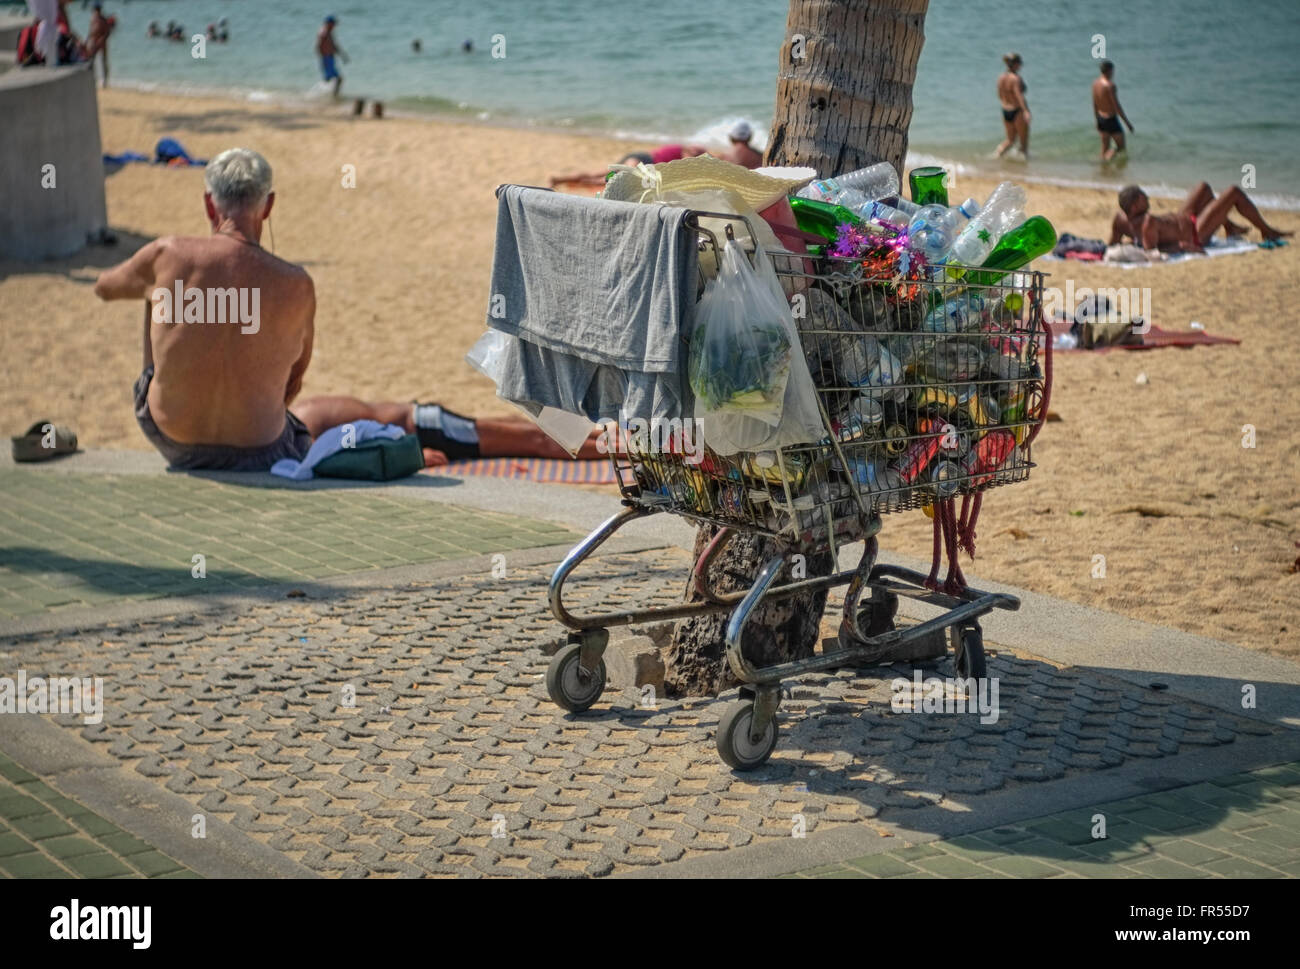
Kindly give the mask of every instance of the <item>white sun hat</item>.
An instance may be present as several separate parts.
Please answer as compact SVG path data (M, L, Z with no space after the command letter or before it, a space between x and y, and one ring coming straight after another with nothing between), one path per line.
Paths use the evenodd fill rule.
M816 177L816 172L809 168L773 168L753 170L705 155L655 165L624 169L610 178L606 183L602 196L607 199L634 202L653 199L659 194L670 191L683 193L711 189L726 189L734 191L755 211L760 211L783 199Z

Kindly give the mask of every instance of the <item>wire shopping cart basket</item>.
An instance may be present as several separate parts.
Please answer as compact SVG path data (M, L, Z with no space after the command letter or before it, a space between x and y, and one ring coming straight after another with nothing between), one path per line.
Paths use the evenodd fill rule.
M553 614L572 631L550 664L545 680L552 700L566 711L583 712L598 700L607 684L603 657L609 627L726 612L725 656L742 687L717 727L720 758L735 769L750 770L764 763L775 748L781 679L847 665L867 665L920 638L948 635L959 676L980 679L987 673L979 618L995 609L1019 609L1016 597L969 588L957 565L958 545L973 549L973 526L983 491L1028 479L1033 439L1045 415L1051 380L1050 338L1043 339L1042 274L949 267L941 274L900 271L898 262L769 253L794 318L804 359L812 377L825 436L814 443L722 456L704 447L701 453L628 436L623 447L610 449L625 507L572 549L550 579L549 600ZM663 511L718 528L694 565L691 579L699 600L658 608L575 615L563 604L564 585L578 566L625 523ZM741 648L746 625L761 601L847 585L838 650L763 667L753 666ZM923 507L934 517L934 567L929 575L876 562L882 515ZM721 594L708 586L709 566L732 537L748 531L768 536L779 551L764 562L748 591ZM865 543L857 568L795 579L787 568L796 554L832 553L856 541ZM700 252L719 256L724 242L708 225L723 223L729 240L740 217L693 212L687 223L699 231ZM943 614L903 629L893 624L900 594L939 607ZM940 550L948 554L949 577L938 580Z

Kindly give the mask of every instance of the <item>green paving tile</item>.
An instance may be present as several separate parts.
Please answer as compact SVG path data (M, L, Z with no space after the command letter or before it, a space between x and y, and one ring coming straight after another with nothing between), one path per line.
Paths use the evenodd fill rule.
M41 848L53 857L64 862L72 858L101 851L95 844L82 838L71 835L48 838L41 842Z
M1144 806L1135 810L1123 811L1123 817L1133 823L1171 833L1176 833L1199 827L1205 827L1204 822L1157 807Z
M1052 862L1054 866L1058 867L1069 873L1083 877L1096 878L1108 878L1117 877L1122 870L1121 866L1116 863L1106 863L1102 860L1088 861L1069 859Z
M1034 836L1028 832L1018 828L1002 827L979 832L979 838L997 845L1008 845L1029 840Z
M1029 878L1041 878L1059 874L1063 870L1052 863L1046 863L1027 857L1014 856L998 859L991 859L984 863L990 868L1016 877Z
M1243 837L1251 841L1270 844L1275 850L1283 853L1300 851L1300 831L1295 831L1270 824L1265 827L1248 830L1242 833Z
M59 796L57 791L38 779L20 782L18 786L19 792L25 795L38 798L47 804L54 798Z
M77 874L89 878L102 878L119 875L132 874L132 869L108 853L100 851L93 854L84 855L62 860L65 864Z
M27 853L8 857L0 857L0 868L15 878L68 878L68 872L38 852L32 851Z
M1231 878L1266 878L1285 877L1282 873L1252 862L1236 858L1229 858L1224 860L1209 862L1201 866L1203 870L1208 871Z
M1177 840L1153 846L1157 857L1168 858L1187 865L1198 866L1210 861L1221 860L1229 856L1225 853L1187 840Z
M19 833L34 840L38 840L76 833L74 829L52 813L46 812L41 814L22 817L10 820L10 826Z
M39 816L46 812L47 808L34 798L18 793L5 793L0 795L0 816L12 824L14 820L19 818Z
M1098 840L1078 848L1083 860L1104 863L1127 863L1133 860L1152 856L1152 851L1141 843L1108 838Z
M178 870L181 866L174 861L156 850L151 850L129 856L128 861L131 866L146 875L152 877L171 871Z
M122 834L121 830L116 826L95 814L83 810L80 814L70 815L69 820L86 832L98 838L109 835Z
M916 864L922 869L943 877L957 878L978 876L987 872L987 870L970 861L954 856L945 853L937 856L920 859Z
M910 846L893 853L898 859L907 863L913 863L925 858L941 855L940 849L932 844L923 844Z
M7 830L0 834L0 857L11 856L31 851L33 847L30 842Z
M882 878L894 877L917 872L916 868L899 860L891 855L879 854L851 860L848 864L870 875Z
M1148 874L1160 878L1188 878L1202 876L1203 870L1166 858L1156 857L1136 861L1126 862L1124 866L1144 874Z
M1093 825L1090 819L1080 820L1054 818L1029 823L1026 828L1031 834L1053 841L1073 846L1090 844L1093 840L1091 833Z
M118 832L99 836L96 840L112 849L115 854L122 856L130 856L152 850L151 846L141 840L123 832Z

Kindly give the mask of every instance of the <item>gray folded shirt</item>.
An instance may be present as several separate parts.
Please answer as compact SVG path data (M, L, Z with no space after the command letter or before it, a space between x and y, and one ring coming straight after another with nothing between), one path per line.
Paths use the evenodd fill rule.
M517 338L506 352L498 392L504 398L532 410L544 405L584 414L591 420L618 418L671 419L689 412L689 392L684 375L684 334L689 333L697 283L696 234L685 225L687 209L593 199L507 185L500 190L488 325Z

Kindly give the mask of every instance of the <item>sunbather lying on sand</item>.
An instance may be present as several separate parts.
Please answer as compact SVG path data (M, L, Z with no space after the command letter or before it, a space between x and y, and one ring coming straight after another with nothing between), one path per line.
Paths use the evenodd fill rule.
M1229 220L1228 216L1235 210L1260 231L1266 243L1294 234L1277 230L1266 223L1253 203L1240 188L1234 185L1216 197L1208 183L1202 182L1191 191L1177 214L1157 215L1150 212L1149 198L1137 185L1126 186L1119 194L1120 212L1114 217L1109 245L1116 245L1128 237L1144 249L1180 252L1204 252L1203 245L1222 227L1228 236L1244 235L1248 229Z
M694 145L668 144L648 152L631 152L625 155L619 160L618 165L633 166L639 163L648 164L658 164L704 154L707 149ZM549 180L551 188L564 184L576 184L597 187L602 187L614 167L610 166L597 171L571 173L551 176Z
M303 459L315 436L332 427L363 419L395 424L419 436L428 466L459 458L519 456L566 457L567 453L527 419L479 420L463 417L439 406L396 402L371 403L344 396L313 397L288 408L297 396L312 355L315 305L314 283L304 269L262 250L259 238L274 201L269 163L254 151L234 148L217 156L206 168L204 201L212 229L211 237L162 237L142 247L131 258L101 274L94 290L103 300L146 300L142 374L133 388L137 420L146 436L176 469L267 470L280 458ZM581 450L580 457L598 457L595 431Z

